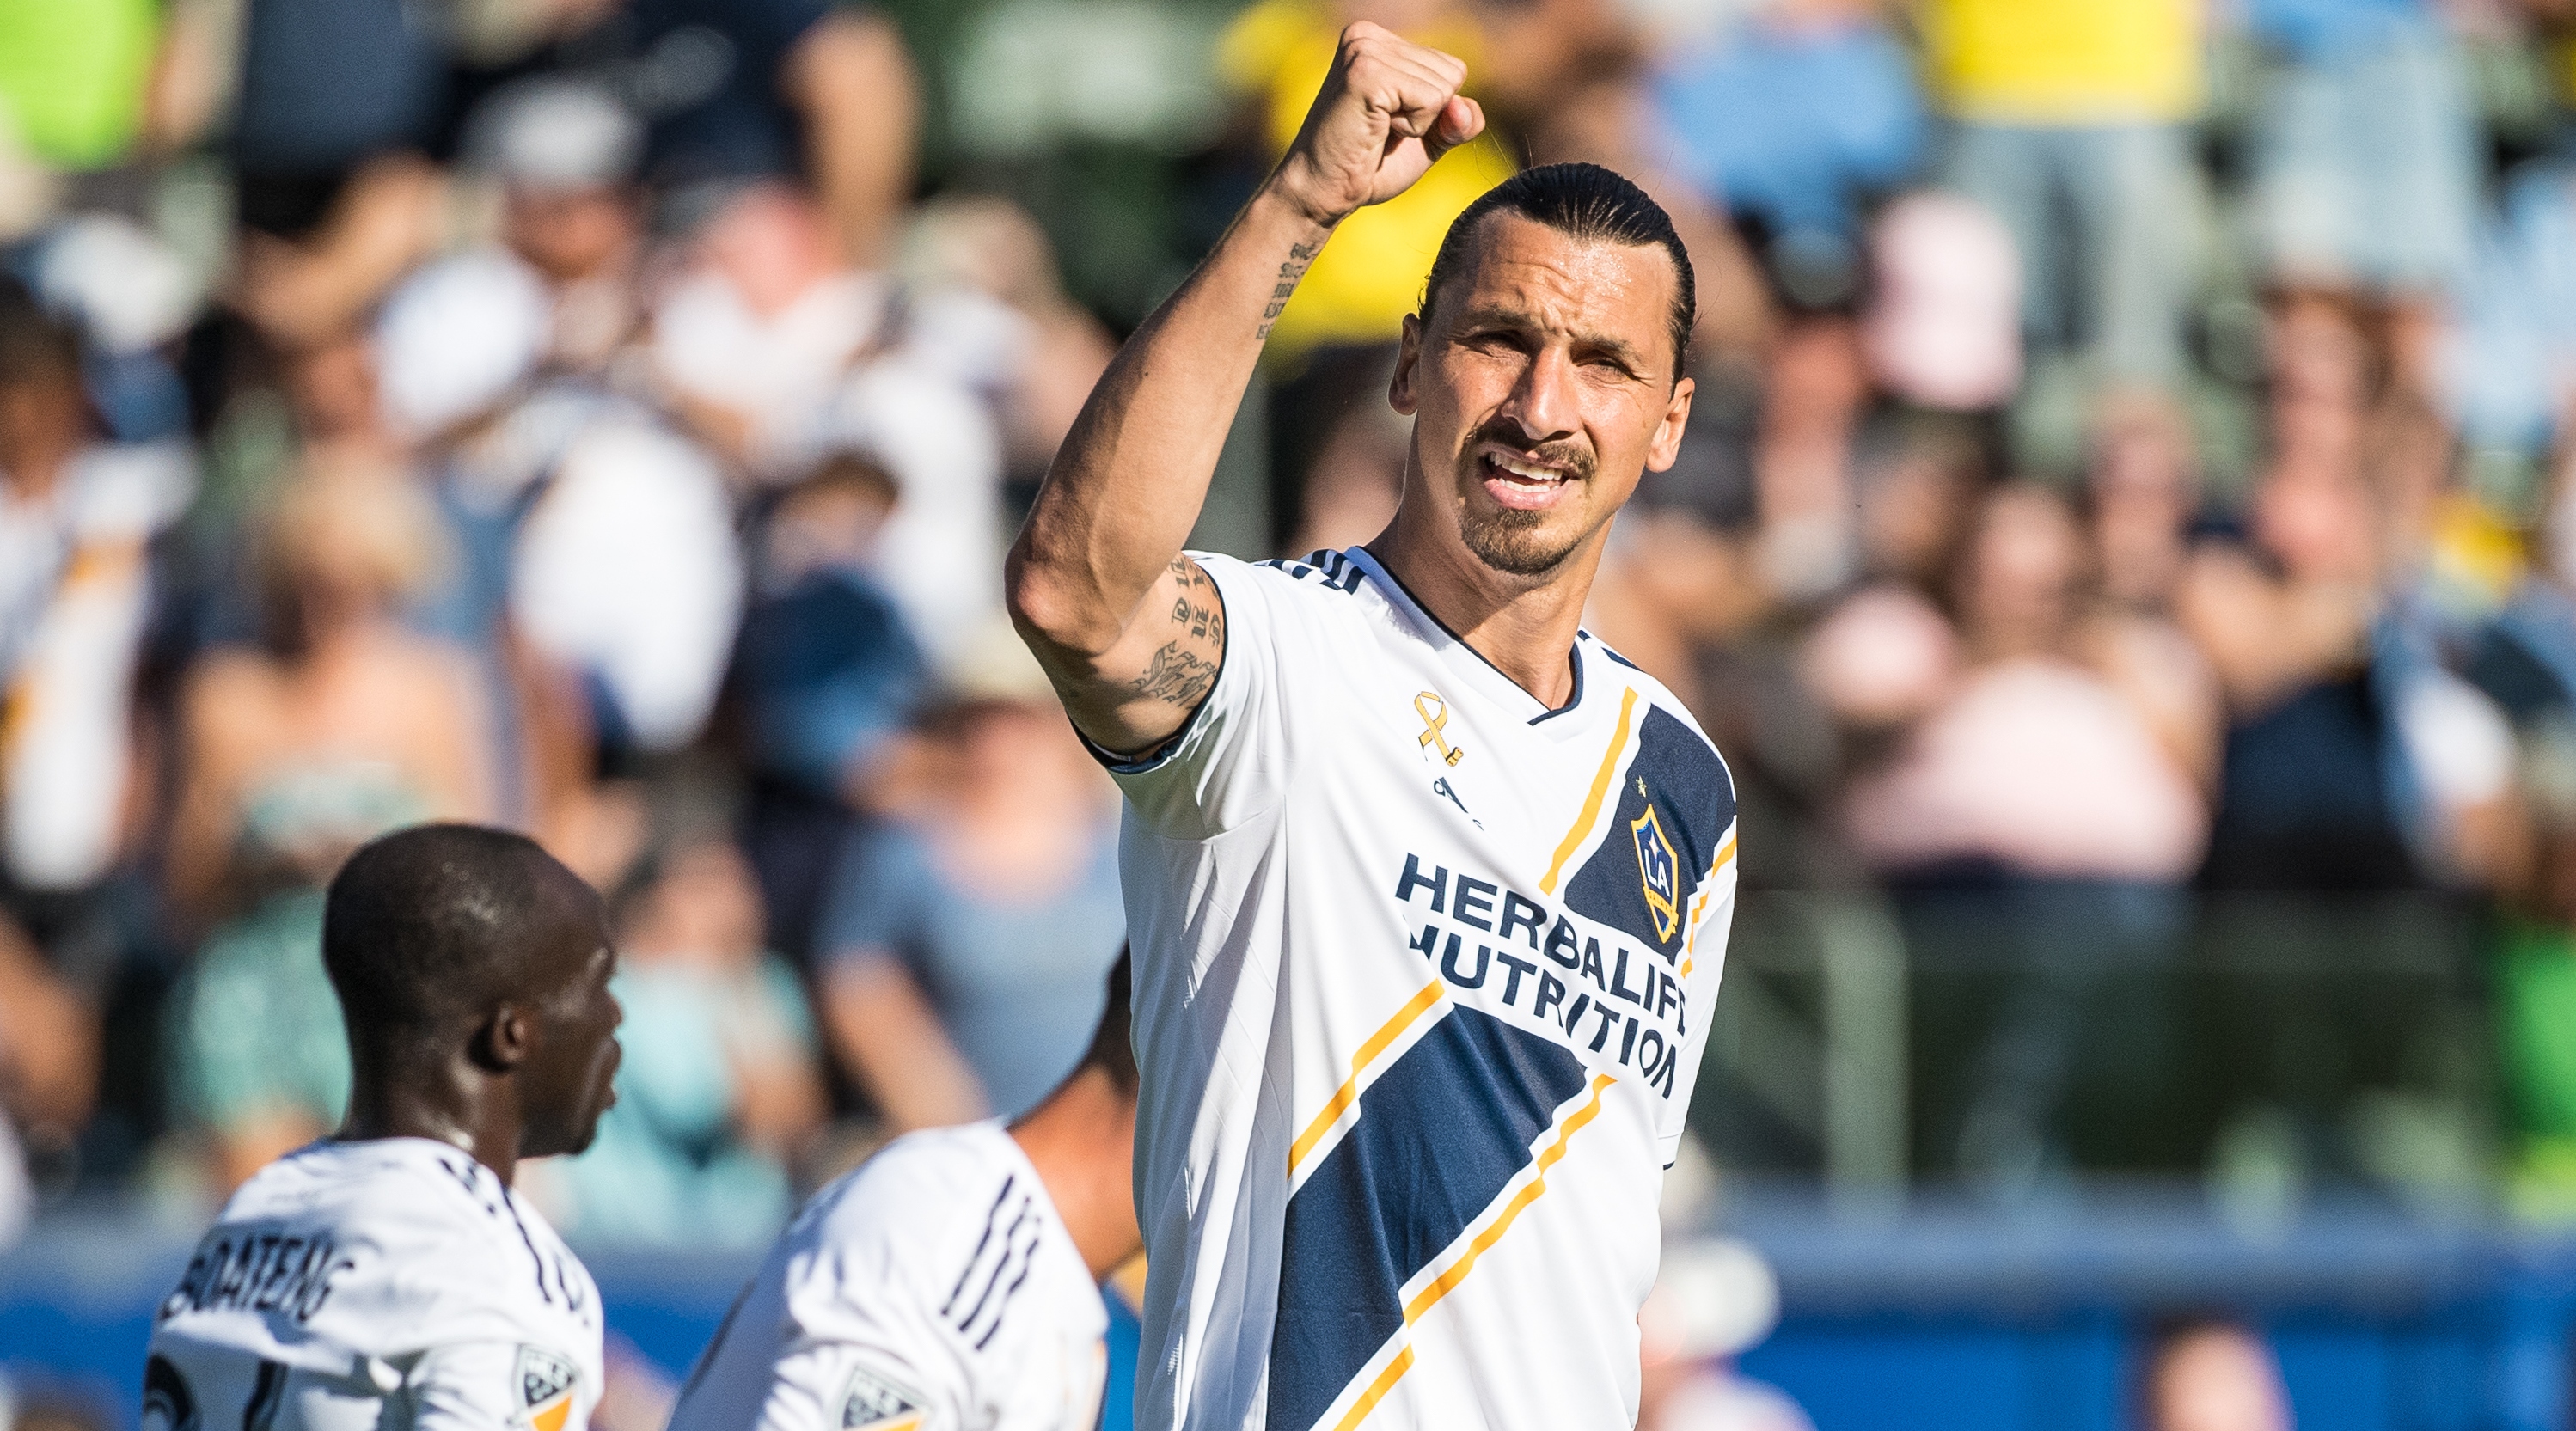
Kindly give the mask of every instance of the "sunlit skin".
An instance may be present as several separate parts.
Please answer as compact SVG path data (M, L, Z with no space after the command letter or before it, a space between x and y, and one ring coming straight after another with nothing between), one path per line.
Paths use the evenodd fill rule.
M1540 700L1561 705L1572 679L1563 661L1613 519L1647 470L1667 470L1676 459L1693 392L1691 379L1677 377L1668 319L1679 282L1671 258L1659 247L1583 241L1507 210L1483 219L1466 267L1449 279L1427 319L1407 318L1389 401L1415 421L1405 489L1396 520L1369 548L1424 601ZM1514 670L1515 656L1542 657L1552 647L1556 659Z

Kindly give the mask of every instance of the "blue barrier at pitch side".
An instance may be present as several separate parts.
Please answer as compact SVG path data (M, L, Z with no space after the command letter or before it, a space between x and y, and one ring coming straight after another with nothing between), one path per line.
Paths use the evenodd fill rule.
M1744 1370L1793 1394L1825 1431L2122 1431L2143 1336L2157 1317L2196 1311L2243 1316L2271 1336L2303 1428L2366 1431L2571 1431L2568 1357L2576 1316L2576 1242L2524 1238L2469 1223L2426 1223L2385 1211L2315 1212L2270 1233L2231 1229L2187 1202L2151 1199L2014 1210L1918 1209L1896 1217L1842 1217L1795 1199L1739 1206L1725 1229L1760 1246L1781 1272L1786 1318L1774 1336L1743 1358ZM47 1222L0 1262L0 1362L32 1390L55 1389L92 1399L130 1428L138 1410L140 1360L154 1302L173 1284L191 1243L187 1233L113 1218L69 1217ZM675 1377L684 1374L750 1267L748 1258L587 1250L615 1333ZM1122 1316L1113 1329L1113 1366L1132 1369L1136 1324ZM1115 1375L1106 1426L1127 1425L1128 1387Z

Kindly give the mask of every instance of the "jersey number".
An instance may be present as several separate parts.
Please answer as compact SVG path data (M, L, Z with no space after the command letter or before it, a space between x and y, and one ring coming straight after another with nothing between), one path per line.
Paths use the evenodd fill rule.
M155 1354L147 1359L143 1423L144 1431L204 1431L193 1392L177 1366L166 1358ZM263 1358L258 1364L252 1390L244 1405L240 1425L241 1431L272 1431L284 1397L287 1367Z

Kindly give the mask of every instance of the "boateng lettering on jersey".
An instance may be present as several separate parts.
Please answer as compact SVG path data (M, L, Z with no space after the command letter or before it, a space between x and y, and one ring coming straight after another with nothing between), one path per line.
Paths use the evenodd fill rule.
M309 1323L329 1299L335 1280L355 1265L341 1255L335 1238L327 1234L309 1236L282 1230L228 1232L220 1228L193 1255L178 1286L157 1309L156 1322L164 1321L184 1310L234 1309L285 1314L299 1325Z

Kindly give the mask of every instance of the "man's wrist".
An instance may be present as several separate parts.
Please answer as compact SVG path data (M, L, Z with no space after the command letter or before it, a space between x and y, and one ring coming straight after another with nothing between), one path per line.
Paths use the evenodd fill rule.
M1265 341L1305 273L1331 235L1333 224L1320 219L1291 193L1279 191L1273 182L1257 191L1244 216L1240 232L1251 239L1256 251L1277 260L1255 338Z
M1313 238L1319 242L1354 210L1338 209L1312 196L1313 185L1307 181L1303 156L1293 150L1273 171L1255 193L1253 204L1261 207L1265 202L1284 211L1284 215L1314 230Z

